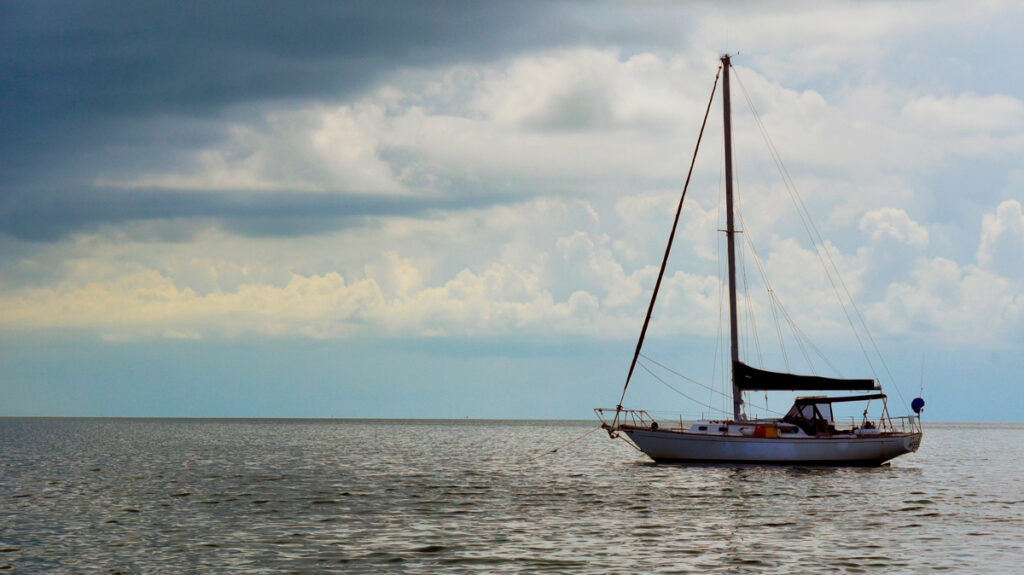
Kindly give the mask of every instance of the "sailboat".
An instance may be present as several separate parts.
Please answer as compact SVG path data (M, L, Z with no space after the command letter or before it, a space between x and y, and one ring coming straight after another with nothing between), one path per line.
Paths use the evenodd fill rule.
M843 379L769 371L751 366L740 360L739 348L735 234L733 192L730 81L731 55L721 56L724 139L724 153L730 340L733 415L731 419L702 419L685 426L681 418L678 425L660 423L645 410L625 409L623 402L639 356L669 255L696 156L691 164L648 311L620 399L616 408L595 408L602 425L612 439L623 438L656 462L860 466L878 466L896 457L918 450L922 437L921 416L924 400L916 397L911 406L916 415L890 417L886 396L874 379ZM854 395L797 397L788 412L777 418L747 418L744 412L744 393L753 391L826 392L860 392ZM844 403L882 401L881 415L876 419L869 419L865 408L863 419L843 425L833 416L833 406ZM698 149L714 96L713 88L698 139Z

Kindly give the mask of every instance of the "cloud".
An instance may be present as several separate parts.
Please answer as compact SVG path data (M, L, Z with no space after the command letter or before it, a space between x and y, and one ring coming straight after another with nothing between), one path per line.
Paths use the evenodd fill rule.
M556 40L552 26L537 25L539 10L552 19L559 11L539 3L521 3L516 7L473 5L441 1L427 5L399 0L369 3L359 2L331 5L303 1L286 7L270 2L228 2L199 6L182 6L143 1L126 7L112 2L27 4L5 5L3 23L4 72L0 89L14 109L11 119L23 114L36 121L58 123L89 116L107 116L172 111L201 115L234 103L358 93L384 74L404 66L426 66L454 60L485 59L522 45L541 46Z
M907 279L890 283L882 301L871 304L870 311L876 323L892 333L914 334L925 338L952 341L961 344L990 344L1020 339L1024 325L1024 299L1021 295L1021 250L1024 246L1024 231L1020 203L1015 200L1007 200L1000 204L994 214L984 214L976 262L964 266L945 257L916 258L911 265Z
M146 270L107 281L55 289L27 289L21 296L4 298L2 305L7 325L40 328L55 327L86 328L106 334L161 335L179 338L184 334L197 339L204 330L223 337L253 332L268 335L302 334L311 337L337 337L351 331L367 312L378 306L382 296L375 282L366 280L349 285L337 274L305 277L295 276L283 287L245 283L232 292L212 292L201 296L190 288L178 288L171 279L154 270Z
M94 186L95 181L147 183L133 176L160 174L147 189L250 190L287 186L302 190L311 178L295 162L297 149L276 149L291 155L292 162L279 162L269 144L243 162L231 155L246 152L245 139L262 135L263 130L253 124L291 109L324 100L344 100L372 90L376 82L404 69L486 61L528 45L534 48L561 43L560 35L574 28L559 6L529 2L512 6L390 0L326 5L307 1L286 6L264 2L226 2L195 7L145 1L126 6L109 2L61 2L41 4L6 4L0 11L0 150L0 211L5 231L27 237L54 239L81 222L67 215L93 203L106 203L104 185ZM337 168L368 159L345 183L371 191L394 188L386 169L352 141L332 145ZM187 162L196 162L203 170L182 170ZM37 226L47 229L42 234L25 230ZM135 216L128 203L125 218ZM207 149L196 158L195 149Z
M1001 132L1019 130L1024 124L1024 102L1014 97L998 94L987 96L967 92L953 97L940 98L930 95L909 102L903 107L902 114L905 119L930 132L964 133L979 132Z
M381 158L380 128L388 101L400 98L400 94L385 90L375 98L361 101L356 107L343 105L329 110L318 106L308 109L270 113L264 118L260 130L251 125L236 125L229 128L226 140L217 147L203 150L196 154L195 168L186 173L145 174L128 180L97 180L97 187L160 190L191 190L217 192L246 190L260 192L324 192L385 195L407 193L387 162Z
M699 46L714 46L718 52L737 52L771 77L791 83L802 84L813 78L819 83L835 79L845 86L853 70L868 77L886 74L885 68L894 69L897 76L905 76L910 65L936 75L949 72L950 59L944 49L956 45L955 54L974 53L975 47L995 32L1011 33L1009 21L1019 16L1020 6L1014 2L997 0L974 4L974 10L965 13L954 0L922 3L911 0L891 2L820 2L810 6L800 3L762 5L740 4L727 8L703 6L701 22L694 32Z
M539 336L571 335L615 338L632 335L657 271L649 264L627 272L613 253L609 236L600 232L592 207L585 202L538 199L523 204L457 212L431 220L388 218L383 225L343 231L322 237L296 237L284 242L271 238L240 238L215 229L199 230L189 242L164 242L142 234L135 238L111 230L103 234L76 237L70 245L52 246L64 268L55 286L11 285L0 291L0 315L4 329L74 328L121 340L136 337L215 338L247 336L341 338L376 336L411 337ZM690 300L694 285L713 291L705 279L678 271L666 281L666 297ZM688 318L701 315L693 306L680 305L676 308ZM694 322L674 321L676 325L692 331ZM40 252L35 259L41 265L52 257Z
M438 209L463 209L486 203L509 201L501 192L485 198L468 196L411 198L395 195L367 194L327 194L320 192L261 193L253 190L179 190L155 189L90 188L78 195L67 195L60 193L42 193L10 200L5 211L0 212L0 230L18 238L41 241L61 240L76 232L94 232L100 226L108 224L121 225L142 220L152 220L173 223L178 234L187 233L194 219L217 220L226 228L243 235L264 236L316 235L350 226L354 220L366 216L420 214Z
M564 27L526 52L508 55L483 51L470 58L452 58L463 42L501 42L500 38L454 37L432 57L405 55L402 43L442 42L429 32L431 24L394 46L375 46L372 40L403 29L403 19L353 7L343 13L346 26L369 22L368 43L349 50L345 42L308 40L312 59L381 58L390 62L392 73L359 75L359 90L309 89L305 97L278 99L271 90L240 93L210 107L222 111L212 114L153 109L133 119L107 122L102 139L74 152L88 155L85 161L56 162L34 171L31 183L15 178L0 194L0 230L21 238L51 241L79 230L139 219L212 218L245 235L318 233L350 225L352 217L383 214L410 214L510 202L546 194L598 195L661 191L681 181L715 67L714 57L699 59L700 46L684 53L626 52L621 46L590 47L571 45ZM906 172L925 172L944 161L1000 148L1009 156L1024 147L1024 134L1002 126L965 135L955 131L936 135L906 114L926 101L945 102L929 94L909 105L885 86L865 84L833 93L787 86L738 60L744 82L783 153L799 182L812 182L811 195L835 221L854 225L864 211L893 198L893 183L901 187L901 210L911 201ZM775 177L765 155L744 153L764 148L752 124L737 122L736 136L744 182L763 182ZM720 130L714 114L697 174L713 173L716 162L712 149ZM751 218L779 211L777 198L758 203L753 192ZM292 34L290 15L278 23L263 22L256 28ZM181 88L184 94L201 93L208 77L196 78ZM242 45L259 44L260 34L250 31L239 35ZM571 19L568 6L539 6ZM307 50L301 42L286 54L297 59ZM985 109L988 99L976 104L963 94L971 109ZM271 38L267 50L286 50ZM172 36L179 20L168 16ZM134 57L117 49L115 58ZM495 24L487 14L481 25ZM240 104L248 96L259 103ZM844 11L842 2L828 9Z
M664 128L699 119L697 106L680 106L679 97L698 103L711 87L684 81L689 77L700 74L712 79L714 61L697 63L681 58L664 59L648 51L626 57L617 49L576 48L516 58L505 67L492 67L484 71L471 103L473 110L501 125L541 131L603 131L613 129Z
M716 66L717 25L743 11L732 32L754 48L736 59L737 72L826 236L852 291L883 319L881 330L944 329L941 316L927 313L913 299L967 310L949 323L967 330L975 303L963 287L972 283L1000 303L1019 281L1020 205L1009 200L983 219L980 245L961 246L978 260L945 253L943 229L976 229L986 200L941 187L961 161L986 157L999 170L1024 151L1024 110L1012 87L945 86L888 75L877 63L910 33L945 31L960 17L911 4L837 3L807 9L639 7L635 26L619 26L625 9L615 5L531 4L522 13L445 4L325 7L223 6L198 8L80 6L75 27L39 16L48 6L6 6L5 41L15 56L4 85L3 177L11 183L0 192L0 294L11 325L102 326L107 336L206 337L244 333L341 337L378 331L399 337L560 334L630 337L647 302ZM773 282L807 310L797 321L808 331L828 331L844 321L839 311L822 311L832 296L827 280L806 273L817 265L782 185L734 89L738 182L746 233L756 240ZM669 332L706 334L717 325L720 212L716 209L722 129L714 107L664 288L664 320ZM667 22L684 20L690 35L669 41ZM957 193L973 210L944 207L943 193ZM986 5L968 20L984 24L1000 6ZM809 38L823 40L822 49L791 51ZM138 32L148 21L159 36L145 39ZM106 55L85 63L76 52ZM1013 297L1003 311L1013 319Z
M584 49L542 57L530 57L470 69L477 82L467 83L462 74L442 73L440 86L413 76L411 85L385 86L348 103L319 103L271 112L227 124L218 140L174 155L165 163L98 163L91 180L53 189L13 188L0 210L0 228L19 237L48 240L97 224L144 219L196 217L217 218L245 233L321 233L325 227L349 225L344 216L419 212L479 205L553 192L583 194L599 192L643 169L651 181L675 181L681 170L674 151L663 143L679 137L678 112L671 118L660 116L670 110L690 110L672 100L696 94L661 81L676 64L645 54L621 62L616 52ZM541 129L536 119L509 119L506 103L491 96L521 82L522 67L535 71L545 80L532 84L532 89L553 93L576 90L577 79L562 77L560 70L580 70L576 77L589 78L587 98L604 98L604 88L611 87L609 122L556 133ZM573 122L574 109L556 106L543 112L547 122ZM601 86L596 78L614 79L613 85ZM450 109L461 98L467 103L462 109Z
M599 299L583 291L574 291L566 301L558 302L529 274L498 262L479 273L466 269L438 287L419 287L420 272L405 261L391 255L386 269L376 269L389 289L387 293L375 277L349 283L337 273L308 276L295 275L283 286L247 282L230 291L215 290L201 295L189 287L178 287L171 278L154 270L144 270L110 280L54 289L34 288L6 295L0 302L5 327L21 329L78 328L96 332L106 338L155 337L182 338L260 336L283 337L344 338L383 335L418 336L444 336L511 335L525 328L545 334L580 333L609 320L598 314Z
M0 313L4 330L75 329L110 339L160 338L310 337L319 338L390 337L400 338L549 337L565 336L621 339L634 337L653 287L671 209L671 198L645 195L621 199L603 215L585 200L539 198L516 204L440 213L432 218L390 216L320 236L245 238L217 228L197 229L188 242L168 241L141 231L130 236L115 228L37 251L34 261L17 264L35 268L59 263L62 271L45 281L6 285L0 292ZM977 264L959 264L945 257L925 257L929 233L903 210L881 209L865 213L860 226L867 243L845 252L830 244L828 248L875 332L960 342L977 342L1019 335L1024 317L1019 281L1001 258L1019 258L1022 229L1020 203L1010 199L984 218ZM672 260L655 313L654 336L713 335L719 327L724 287L710 247L686 246L691 236L704 243L706 236L690 228L715 226L716 215L695 205L683 222L678 255ZM777 235L759 250L775 292L802 331L827 340L849 329L816 254L793 237ZM767 301L759 292L760 281L749 252L745 258L751 301L740 306L753 312L762 331L773 325ZM634 229L637 234L613 241L612 229Z
M981 239L977 254L978 263L982 268L994 273L1019 280L1024 280L1024 218L1020 201L1010 199L1001 203L994 214L986 214L982 222Z
M961 267L953 261L941 258L922 261L911 273L911 283L895 283L890 285L884 301L873 305L870 311L876 324L885 326L886 331L899 334L913 334L926 340L938 340L970 345L1004 343L1018 339L1024 314L1024 301L1021 297L1018 284L974 266Z
M861 219L859 227L863 231L869 234L872 239L876 241L890 239L909 246L920 247L926 246L928 242L928 231L916 222L912 220L904 210L892 208L883 208L867 212Z

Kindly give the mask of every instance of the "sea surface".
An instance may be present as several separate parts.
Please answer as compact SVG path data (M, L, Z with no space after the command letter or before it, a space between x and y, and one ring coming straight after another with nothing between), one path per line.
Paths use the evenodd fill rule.
M1024 573L1024 424L927 424L921 450L879 468L836 468L654 465L621 440L612 441L591 422L524 421L250 420L0 418L0 569L18 573L534 573Z

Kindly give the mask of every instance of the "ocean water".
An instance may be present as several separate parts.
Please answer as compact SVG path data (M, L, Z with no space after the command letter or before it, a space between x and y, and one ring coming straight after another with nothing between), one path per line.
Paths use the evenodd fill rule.
M0 568L19 573L563 573L1024 573L1024 424L926 424L923 448L884 467L865 469L735 466L657 466L621 441L612 441L591 422L455 421L52 419L0 418Z

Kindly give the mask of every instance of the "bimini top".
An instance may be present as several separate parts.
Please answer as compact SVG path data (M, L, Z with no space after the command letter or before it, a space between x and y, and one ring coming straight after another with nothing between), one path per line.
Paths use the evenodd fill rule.
M733 373L735 385L741 390L746 391L754 390L775 391L789 390L794 391L827 390L842 391L874 390L878 389L873 379L841 379L767 371L751 367L741 362L733 362Z

